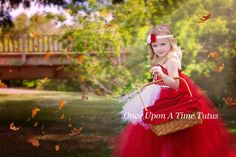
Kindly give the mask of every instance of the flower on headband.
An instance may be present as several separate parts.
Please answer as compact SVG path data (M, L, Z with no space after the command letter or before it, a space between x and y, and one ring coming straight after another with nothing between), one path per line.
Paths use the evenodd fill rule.
M155 34L151 34L151 42L155 42L156 40L156 35Z
M149 44L153 42L157 41L157 39L168 38L173 38L173 35L169 34L171 35L158 35L158 36L155 34L149 34L147 38L147 44Z
M156 34L149 34L147 38L147 43L149 44L156 41Z

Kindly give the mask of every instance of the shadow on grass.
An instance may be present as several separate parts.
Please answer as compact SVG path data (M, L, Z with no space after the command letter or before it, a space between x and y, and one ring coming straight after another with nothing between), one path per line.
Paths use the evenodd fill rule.
M29 156L40 157L42 156L47 157L57 156L62 157L103 157L110 156L111 152L108 144L116 134L120 131L123 126L120 122L120 118L115 115L119 112L120 107L115 99L104 97L105 98L94 99L89 97L89 100L81 100L78 94L73 95L65 93L63 98L59 96L57 100L53 94L51 99L49 91L46 98L39 95L18 95L19 99L15 96L11 95L4 95L4 100L3 102L1 99L2 95L0 95L0 146L1 156L8 157L31 157ZM30 143L26 142L28 138L38 138L40 145L39 147L33 147ZM79 128L83 127L81 134L74 136L70 136L69 134L73 128ZM9 130L9 124L13 122L17 126L22 127L17 131ZM31 112L34 107L41 109L33 119L31 115ZM60 100L64 100L66 105L61 109L57 108ZM55 145L59 145L60 147L59 151L55 151ZM33 126L38 122L37 126Z
M116 100L109 97L103 97L89 96L89 100L81 100L81 95L76 93L56 92L51 92L38 94L0 95L0 149L1 151L0 156L9 157L51 157L55 156L60 157L110 157L111 151L108 144L114 136L118 134L124 125L120 123L120 119L117 115L121 108L121 107ZM38 147L33 147L30 143L26 142L28 138L35 138L39 140L40 146ZM74 136L70 136L69 134L72 128L79 128L83 127L81 134ZM9 130L9 124L13 122L21 128L17 131ZM32 118L32 109L35 107L39 108L40 110L34 118ZM64 100L66 105L61 109L57 108L60 100ZM236 136L236 128L230 128L231 132ZM60 147L59 151L55 151L55 145L59 145ZM38 123L36 127L36 122Z

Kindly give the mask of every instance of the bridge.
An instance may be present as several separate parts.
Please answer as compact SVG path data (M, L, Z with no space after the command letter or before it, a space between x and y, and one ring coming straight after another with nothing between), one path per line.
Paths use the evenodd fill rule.
M85 54L83 53L73 51L73 43L68 35L66 38L62 35L51 35L43 34L45 35L30 34L28 35L24 34L19 35L5 35L0 38L0 80L28 79L52 78L67 78L72 76L72 74L67 72L64 68L72 64L72 59L79 60L85 56L88 57L99 57L96 52L89 52ZM123 49L121 49L121 55L117 56L113 53L112 49L108 48L104 49L107 54L113 65L121 64L127 55L128 53Z

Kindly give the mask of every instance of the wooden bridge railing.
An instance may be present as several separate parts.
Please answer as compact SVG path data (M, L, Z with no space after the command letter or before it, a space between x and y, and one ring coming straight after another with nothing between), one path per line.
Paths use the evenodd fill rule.
M64 35L59 35L51 34L53 35L43 34L39 34L41 35L35 34L28 34L14 35L10 35L6 35L0 36L0 55L8 54L9 55L20 54L22 59L22 63L26 63L26 55L29 54L40 54L49 52L58 53L56 54L63 52L73 52L73 45L74 41L72 37L70 36L65 37ZM112 47L111 49L111 44L104 42L104 50L112 54L113 52ZM121 49L122 53L125 53L124 49ZM90 52L90 55L96 53L94 52Z
M29 35L23 34L21 35L5 35L0 37L0 53L16 53L23 52L27 53L42 52L46 52L50 51L55 52L68 52L72 51L72 42L68 41L68 39L64 39L62 35ZM66 43L68 44L66 47L62 45L64 44L62 43Z

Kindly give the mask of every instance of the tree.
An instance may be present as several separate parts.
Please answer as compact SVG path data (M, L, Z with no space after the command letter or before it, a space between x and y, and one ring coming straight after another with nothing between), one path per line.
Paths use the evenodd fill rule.
M31 5L30 0L1 0L0 7L0 23L1 27L12 27L13 25L9 12L11 10L16 8L21 4L24 6L22 7L29 8ZM63 0L36 0L37 3L43 5L55 5L62 6L68 4Z

